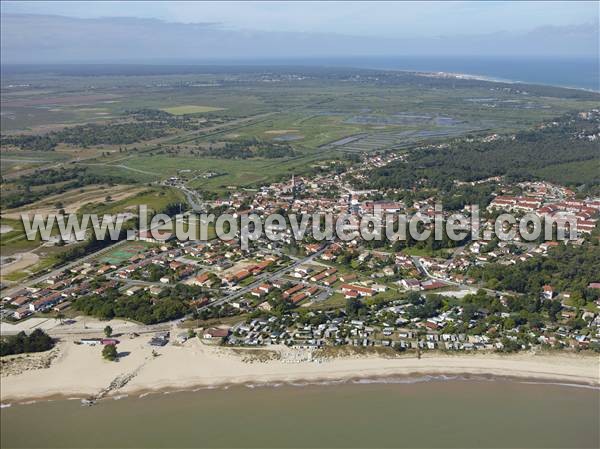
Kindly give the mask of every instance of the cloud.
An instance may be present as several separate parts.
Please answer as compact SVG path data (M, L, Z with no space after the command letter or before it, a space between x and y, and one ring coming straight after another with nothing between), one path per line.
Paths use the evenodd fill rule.
M430 37L453 34L459 31L471 35L503 31L522 32L545 25L564 26L585 22L598 15L597 3L586 1L489 1L482 2L466 1L403 1L399 2L379 1L207 1L46 1L40 2L3 0L2 13L40 14L87 18L114 17L129 17L152 18L178 23L218 22L232 30L250 29L264 31L325 33L392 38L409 37Z
M1 51L3 63L117 62L146 62L175 60L198 61L215 59L300 58L338 56L452 55L507 56L579 56L598 57L599 28L597 23L562 26L545 26L524 33L506 32L472 35L449 35L442 37L428 37L400 38L361 36L313 32L289 32L228 29L225 24L212 22L192 23L178 23L149 18L77 18L47 15L3 14L1 18Z

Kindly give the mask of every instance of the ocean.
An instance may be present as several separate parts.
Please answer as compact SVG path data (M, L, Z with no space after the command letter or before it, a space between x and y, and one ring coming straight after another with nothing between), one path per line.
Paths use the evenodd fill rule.
M309 385L235 386L224 388L166 393L139 394L119 399L106 399L91 407L82 407L79 400L42 401L28 405L15 405L1 410L1 448L25 447L113 448L152 447L286 448L397 447L434 448L599 448L600 389L499 379L418 379L410 381L405 378L372 381Z
M372 57L340 59L334 58L329 61L329 65L349 66L361 68L432 72L447 72L474 75L498 81L518 82L576 88L600 91L600 58L567 58L479 57L402 57Z

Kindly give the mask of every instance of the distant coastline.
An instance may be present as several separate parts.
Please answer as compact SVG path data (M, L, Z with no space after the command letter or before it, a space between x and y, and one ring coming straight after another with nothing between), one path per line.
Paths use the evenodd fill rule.
M600 58L535 58L513 57L435 57L431 56L415 57L400 57L373 57L334 59L330 61L330 65L348 66L352 65L357 68L363 68L434 74L441 73L485 81L518 84L532 84L583 90L594 92L600 92Z
M415 73L422 76L429 76L443 78L451 78L469 80L476 80L497 83L502 83L518 85L523 85L521 84L529 85L533 84L543 86L580 90L595 93L600 93L600 87L597 89L592 89L578 86L537 83L531 83L526 81L493 77L475 74L448 72L418 72L399 70L409 73Z
M23 73L41 73L46 70L79 74L86 74L87 70L78 73L82 68L89 67L90 73L110 75L115 74L128 74L136 68L143 71L152 68L156 75L201 73L207 67L245 67L249 69L258 69L266 67L287 67L291 68L314 67L379 70L424 74L443 74L460 78L502 83L539 85L582 90L592 92L600 92L600 58L550 58L494 57L393 56L385 57L356 56L346 57L280 59L217 59L195 60L169 60L165 59L130 61L123 63L122 61L70 62L50 64L23 64L2 62L2 75L13 75Z

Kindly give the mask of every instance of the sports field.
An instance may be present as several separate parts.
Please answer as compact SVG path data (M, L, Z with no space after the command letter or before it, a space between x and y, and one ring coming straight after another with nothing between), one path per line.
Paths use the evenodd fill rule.
M99 260L103 263L112 264L119 264L127 260L136 255L145 251L151 244L143 242L129 242L124 245L118 248L101 257Z

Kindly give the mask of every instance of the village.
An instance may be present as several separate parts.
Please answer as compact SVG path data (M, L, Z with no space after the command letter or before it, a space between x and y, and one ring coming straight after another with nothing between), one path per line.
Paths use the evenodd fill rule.
M243 250L237 239L181 242L175 240L157 241L148 233L139 233L135 242L119 242L113 250L80 263L76 263L30 287L24 288L2 298L2 317L7 320L22 320L38 314L62 317L80 297L104 298L109 292L115 302L139 300L155 306L167 299L178 306L141 320L146 326L170 320L248 317L226 330L213 330L225 344L248 346L283 344L304 347L321 347L325 345L381 346L399 349L502 350L519 332L519 325L507 329L506 322L514 322L506 299L514 293L484 288L470 273L472 269L492 262L510 266L544 254L563 243L555 241L523 241L518 234L508 242L489 237L498 212L533 213L544 219L552 219L560 229L576 223L578 236L567 245L581 245L597 224L600 202L598 198L575 199L574 191L546 182L523 182L512 185L496 178L488 180L494 187L493 198L483 213L482 238L439 250L439 257L418 247L398 246L398 242L366 242L359 239L318 242L308 234L303 241L296 241L290 229L282 230L276 242L263 236ZM348 180L360 178L366 170L403 159L400 153L365 156L363 166L342 171L335 167L323 167L324 174L309 178L293 175L291 180L266 186L255 192L239 191L204 204L211 211L234 214L238 218L252 213L262 217L278 212L350 214L360 218L377 210L387 213L406 213L434 219L436 196L413 201L411 205L392 199L394 191L356 191ZM585 348L598 341L599 320L598 309L581 311L570 302L570 291L557 291L552 285L546 285L537 293L542 301L557 303L558 318L555 324L541 328L526 335L527 344L557 347ZM466 307L462 299L484 295L481 302L495 307ZM586 328L574 329L566 324L577 317L585 321ZM112 318L114 311L104 316L91 308L87 311L103 318ZM600 290L600 282L591 282L587 288ZM349 303L360 312L350 313ZM443 211L444 219L455 211Z

